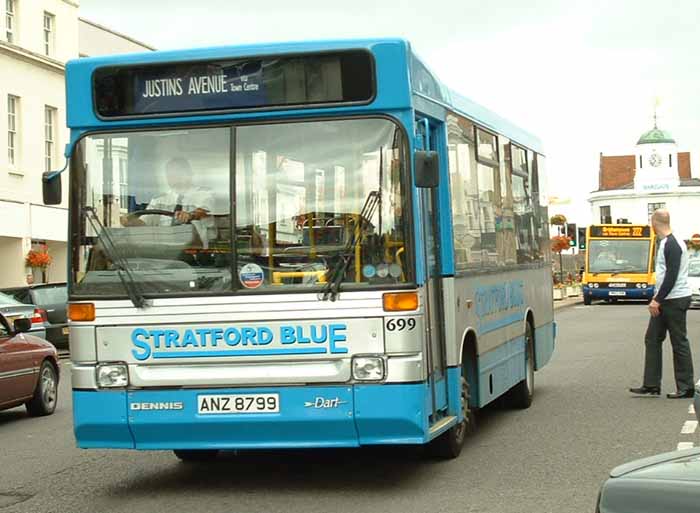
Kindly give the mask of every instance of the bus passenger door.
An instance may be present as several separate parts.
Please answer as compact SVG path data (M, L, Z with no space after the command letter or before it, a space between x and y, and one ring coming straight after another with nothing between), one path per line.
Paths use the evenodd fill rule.
M444 325L444 306L442 302L443 294L441 280L440 243L441 245L438 214L438 188L420 188L418 192L422 224L423 250L422 258L425 270L425 305L426 319L427 365L432 396L432 414L431 423L437 423L442 416L438 413L447 409L447 391ZM432 150L437 149L438 125L425 118L416 119L417 128L416 139L417 149Z

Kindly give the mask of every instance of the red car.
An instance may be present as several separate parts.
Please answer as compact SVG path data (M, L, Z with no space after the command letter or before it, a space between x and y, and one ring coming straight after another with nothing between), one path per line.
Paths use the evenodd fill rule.
M31 318L15 318L11 325L5 315L0 314L0 410L11 408L25 404L29 414L33 416L49 415L54 412L57 403L59 374L58 358L56 349L52 344L41 338L26 333L31 329Z

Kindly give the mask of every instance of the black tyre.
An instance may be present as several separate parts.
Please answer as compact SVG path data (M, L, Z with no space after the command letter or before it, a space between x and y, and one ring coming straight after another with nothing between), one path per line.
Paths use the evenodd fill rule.
M534 335L532 326L526 322L525 341L525 364L526 378L514 386L506 395L506 401L509 407L520 409L526 409L531 405L534 394Z
M476 417L469 405L470 393L468 382L463 376L461 379L461 395L462 411L463 421L454 426L430 443L430 450L431 454L440 459L452 459L457 458L460 454L465 441L467 437L474 433L476 429Z
M586 295L584 292L583 301L584 305L591 305L592 300L591 297L592 296Z
M200 462L209 461L215 459L220 451L213 449L215 450L173 450L175 456L184 462Z
M41 366L39 374L39 378L32 399L26 403L26 408L30 416L43 416L52 414L56 409L58 393L58 375L56 370L52 363L48 361L44 361Z

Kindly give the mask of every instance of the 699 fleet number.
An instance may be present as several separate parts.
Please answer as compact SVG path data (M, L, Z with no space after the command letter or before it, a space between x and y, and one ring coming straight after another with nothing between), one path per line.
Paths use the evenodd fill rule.
M405 318L396 318L388 319L385 324L386 330L391 332L398 331L412 331L416 326L416 318Z

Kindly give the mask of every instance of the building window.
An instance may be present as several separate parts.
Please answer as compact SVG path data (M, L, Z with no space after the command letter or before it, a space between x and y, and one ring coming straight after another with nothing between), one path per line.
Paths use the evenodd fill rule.
M669 154L669 167L672 167L672 154Z
M44 43L45 55L49 56L54 54L54 46L55 16L49 13L44 12Z
M666 208L666 204L663 202L659 202L661 203L649 203L648 206L648 215L649 219L650 219L652 215L656 210Z
M54 107L45 106L45 171L49 171L53 169L55 144L55 132L56 110Z
M609 206L601 206L600 209L600 223L603 224L612 224L611 207Z
M8 95L8 146L8 164L13 167L17 165L18 157L18 136L19 124L18 120L19 108L19 97Z
M6 39L9 44L15 42L16 34L15 25L16 27L16 17L15 0L5 0L6 14L5 22L6 34Z
M641 169L643 166L643 160L641 154L639 157L639 168Z

